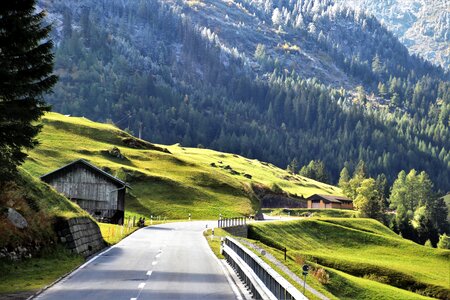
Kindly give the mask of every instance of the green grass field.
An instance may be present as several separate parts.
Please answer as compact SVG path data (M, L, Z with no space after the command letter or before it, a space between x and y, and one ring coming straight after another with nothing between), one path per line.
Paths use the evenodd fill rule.
M23 167L35 176L40 176L79 158L83 158L130 183L133 189L129 191L126 202L127 213L149 217L151 215L169 219L185 219L190 212L193 219L216 219L221 213L223 217L253 214L259 205L250 187L251 182L271 186L275 183L287 192L307 197L313 193L332 194L341 194L340 189L289 173L270 164L231 154L204 149L186 148L176 145L169 146L155 145L154 150L133 148L128 141L138 142L140 141L111 125L92 122L84 118L68 117L55 113L49 113L42 120L44 127L38 138L41 144L29 153L29 157ZM106 152L116 146L126 158L122 159L111 156ZM170 153L159 150L167 148Z
M30 294L50 284L65 274L71 271L84 262L83 257L71 253L62 246L58 246L52 249L47 249L41 256L21 261L13 261L0 260L0 268L3 272L0 272L0 298L5 297L8 299L24 299L29 298Z
M400 237L378 222L370 219L344 218L328 218L318 219L311 218L295 221L271 223L259 223L250 225L250 238L258 240L275 249L287 248L291 261L295 261L299 257L304 257L307 261L321 265L327 268L331 274L333 284L323 286L338 298L357 299L373 299L378 298L382 295L393 295L392 286L429 296L437 297L444 299L450 297L450 251L430 248L419 245ZM417 298L415 294L397 289L405 294L400 299L412 299Z

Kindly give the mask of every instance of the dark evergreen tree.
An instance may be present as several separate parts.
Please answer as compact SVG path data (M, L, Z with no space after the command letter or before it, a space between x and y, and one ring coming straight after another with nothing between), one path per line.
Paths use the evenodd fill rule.
M9 1L2 1L0 5L0 181L6 180L15 173L17 165L21 164L26 156L22 148L32 148L38 143L34 138L40 129L39 125L34 124L49 108L43 100L43 94L49 91L56 82L58 77L52 75L53 65L52 42L47 38L51 27L43 25L44 12L35 12L36 0L13 0Z
M302 167L299 173L299 175L316 180L321 182L328 183L329 181L329 177L328 172L326 169L324 162L320 160L311 160L309 164Z

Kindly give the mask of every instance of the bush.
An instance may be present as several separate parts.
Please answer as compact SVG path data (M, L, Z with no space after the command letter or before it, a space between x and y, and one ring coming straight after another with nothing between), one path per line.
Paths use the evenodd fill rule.
M324 285L329 283L330 281L330 277L329 275L324 268L317 268L312 274L320 283Z
M297 254L294 257L294 261L301 266L305 264L306 263L306 259L303 255Z
M437 245L437 248L444 249L450 249L450 237L448 236L444 233L444 234L439 236L439 241Z

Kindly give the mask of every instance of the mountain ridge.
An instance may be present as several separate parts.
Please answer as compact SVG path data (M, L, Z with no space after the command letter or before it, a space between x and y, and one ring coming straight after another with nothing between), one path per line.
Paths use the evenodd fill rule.
M294 157L303 165L314 159L321 159L328 165L334 183L346 161L352 168L361 159L367 161L370 174L386 173L391 182L400 170L414 168L426 170L441 189L449 189L440 175L448 173L450 166L448 118L450 89L446 74L441 69L408 54L407 49L373 18L337 6L328 1L275 1L267 8L249 1L192 1L138 2L104 1L93 7L91 0L69 5L61 0L52 2L49 14L58 26L55 32L56 47L56 71L61 77L54 94L46 97L56 111L90 118L101 121L111 120L124 129L142 133L144 138L160 143L171 144L179 142L187 146L201 145L271 162L284 168ZM304 24L297 28L293 12L301 12ZM267 45L265 35L257 31L258 23L272 36ZM323 72L332 79L310 77ZM337 29L328 36L323 29L333 27Z
M351 7L363 10L374 15L393 32L408 48L413 53L424 57L430 61L442 66L445 69L449 70L450 66L450 50L447 45L450 43L450 13L449 9L450 5L449 1L431 0L397 0L393 1L379 0L375 1L357 0L344 1L340 0L335 0Z

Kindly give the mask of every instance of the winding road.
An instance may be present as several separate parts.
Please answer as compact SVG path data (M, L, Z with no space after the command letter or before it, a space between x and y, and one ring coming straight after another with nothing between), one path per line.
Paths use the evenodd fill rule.
M213 227L217 222L197 221L192 222L174 223L148 227L139 230L112 247L97 255L72 273L39 295L35 299L47 299L70 300L93 299L97 300L124 299L129 300L150 299L239 299L239 293L225 267L215 258L202 233L206 226Z

